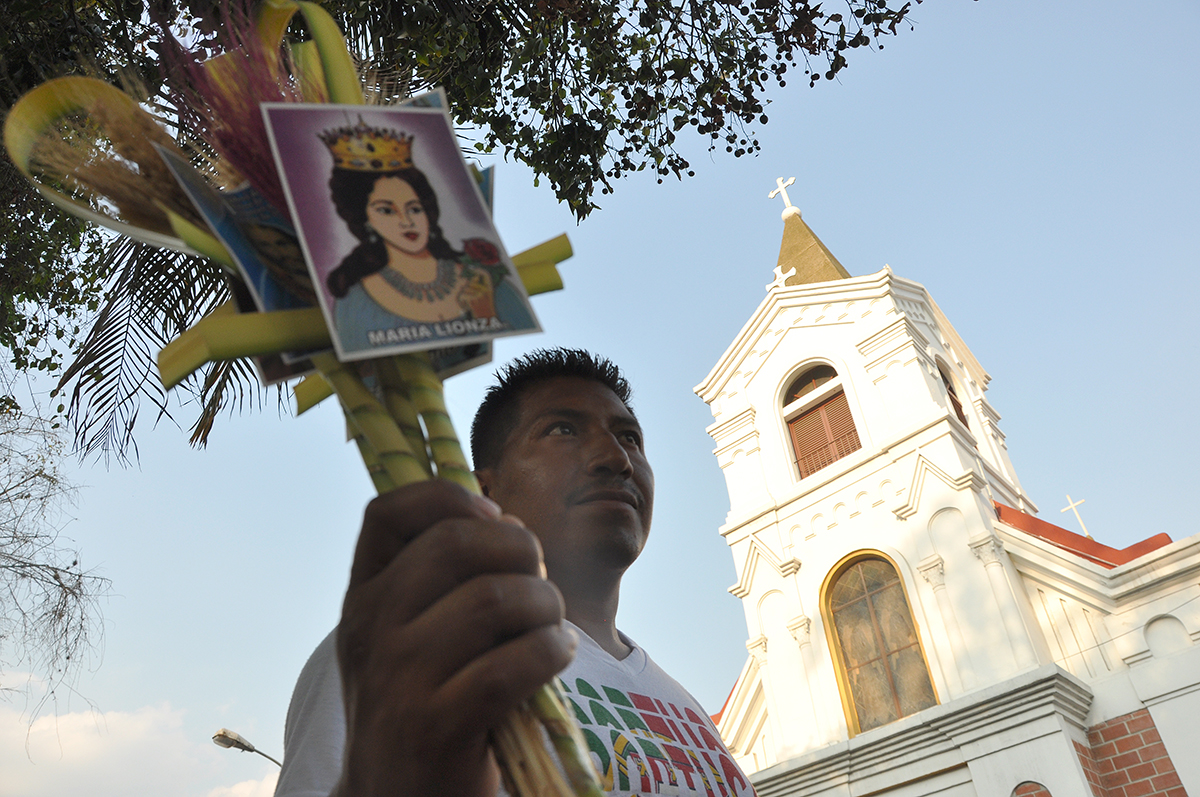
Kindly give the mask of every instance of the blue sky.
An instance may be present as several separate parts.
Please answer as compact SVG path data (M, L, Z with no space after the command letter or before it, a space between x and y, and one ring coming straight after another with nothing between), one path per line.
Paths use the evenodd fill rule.
M1197 531L1189 503L1200 436L1186 409L1197 390L1197 292L1200 54L1183 33L1200 24L1200 7L1190 0L1142 3L928 0L913 11L916 24L877 52L858 51L839 81L810 90L801 78L774 94L760 157L736 159L691 148L697 178L658 185L646 174L624 179L591 218L579 226L523 168L497 162L496 223L512 252L567 231L577 254L562 267L567 290L533 300L547 333L497 343L498 361L540 345L584 346L608 355L628 370L657 478L656 516L647 552L627 577L618 624L713 711L719 709L745 660L743 609L726 590L735 580L732 560L719 534L729 503L705 428L712 416L693 392L764 296L779 249L782 203L766 198L777 177L796 177L789 193L811 227L854 276L884 267L925 285L992 378L990 392L1017 472L1044 519L1078 531L1064 496L1087 500L1080 508L1092 536L1118 548L1164 530L1178 540ZM29 730L18 703L0 704L0 797L73 793L245 797L268 794L273 765L258 757L217 749L208 738L225 725L278 757L290 688L310 649L335 623L359 518L371 488L332 403L297 419L266 409L220 420L207 451L189 450L186 433L167 421L140 430L141 468L108 471L89 463L75 473L83 488L66 533L114 585L104 608L107 638L69 699ZM452 414L464 430L489 374L458 376L447 385Z

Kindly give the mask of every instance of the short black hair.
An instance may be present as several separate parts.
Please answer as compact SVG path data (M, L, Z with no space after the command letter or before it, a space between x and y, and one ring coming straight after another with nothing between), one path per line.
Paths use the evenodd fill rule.
M475 415L472 425L470 442L473 462L476 469L494 466L498 462L507 439L517 422L520 396L538 382L560 377L576 377L595 381L609 388L632 414L631 399L633 390L616 364L605 358L580 349L553 348L536 350L514 360L497 372L496 381L488 390Z

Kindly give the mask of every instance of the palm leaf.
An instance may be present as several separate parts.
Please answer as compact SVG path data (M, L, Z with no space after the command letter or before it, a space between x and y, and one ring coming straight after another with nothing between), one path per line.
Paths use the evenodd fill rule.
M69 412L76 451L83 457L98 455L124 463L138 454L133 432L144 400L156 408L158 419L171 417L166 394L154 370L154 358L164 345L230 297L225 276L215 264L202 259L152 247L127 239L114 239L96 266L109 275L104 292L106 300L91 330L59 384L60 390L73 381ZM192 442L203 446L215 416L233 394L240 407L248 391L256 391L257 380L251 367L244 363L234 366L215 364L201 383L197 378L184 384L203 405Z
M205 445L216 418L228 404L231 414L241 411L248 403L252 405L257 401L261 408L262 392L259 388L257 375L248 358L235 360L217 361L208 366L199 395L202 408L201 414L192 427L191 444L198 446Z

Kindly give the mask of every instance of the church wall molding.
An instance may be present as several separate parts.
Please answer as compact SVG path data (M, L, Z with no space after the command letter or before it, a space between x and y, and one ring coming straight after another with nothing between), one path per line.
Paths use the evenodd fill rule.
M1171 544L1110 571L1028 535L1010 532L998 525L997 531L1021 580L1021 590L1049 650L1049 656L1084 679L1101 684L1112 675L1125 672L1131 693L1144 701L1150 693L1134 680L1141 668L1157 662L1150 651L1145 629L1159 617L1169 616L1182 623L1193 647L1200 641L1200 538L1195 537ZM1106 701L1100 720L1120 712L1126 700L1115 694ZM1162 672L1171 672L1173 667L1163 667Z
M816 306L830 309L811 320L799 320L800 327L834 324L849 325L860 319L847 317L836 307L854 304L869 309L873 300L888 297L890 285L896 278L886 268L874 274L810 286L796 286L778 289L768 293L718 362L705 378L694 390L706 403L711 403L748 358L758 342L785 311ZM786 328L797 328L795 319Z
M774 501L764 501L752 508L732 508L727 522L719 531L730 544L744 537L748 530L775 523L783 525L808 525L816 515L833 518L833 507L840 502L848 505L847 519L853 521L878 507L899 503L910 518L920 510L920 496L914 505L912 492L916 466L903 466L904 461L916 453L931 464L929 457L940 441L948 437L958 443L946 418L938 418L906 431L890 443L883 452L873 454L865 449L844 458L796 484L791 491L782 491ZM936 468L941 474L938 478L945 483L964 490L970 487L989 500L983 502L990 505L990 496L985 495L987 488L999 489L998 495L1012 494L1002 480L998 485L989 480L985 483L968 472L956 479L948 476L943 468ZM985 460L973 457L973 465L982 463L985 472L1000 480ZM914 468L913 475L900 476L895 470ZM864 462L854 458L862 453ZM925 478L919 479L919 486L924 486Z
M1093 694L1086 684L1053 664L1025 673L998 686L985 688L818 750L794 757L750 776L760 797L831 794L869 794L900 789L902 793L925 794L944 790L950 784L972 784L980 795L1000 792L972 776L980 762L1010 766L1013 777L1021 779L1032 751L1055 758L1064 770L1079 768L1070 742L1085 739L1085 723ZM1073 793L1062 787L1053 795ZM1085 782L1080 772L1078 782Z
M737 713L733 712L734 707L728 707L724 710L730 719L726 722L724 714L718 728L731 753L740 756L749 754L759 745L768 723L768 713L764 691L761 679L754 677L752 689L742 705L737 706Z
M991 532L968 540L968 545L973 555L983 563L993 597L1000 612L1003 627L1018 670L1035 666L1037 662L1030 631L1026 626L1018 602L1016 591L1020 587L1010 582L1006 563L1007 559L1002 541Z
M950 695L958 695L975 686L976 680L969 651L967 647L946 586L945 577L945 562L941 556L935 553L926 557L918 563L916 568L922 579L928 583L933 592L940 619L950 648L950 661L942 665L942 656L937 657L947 683Z
M1153 551L1125 564L1108 569L1034 536L1006 527L997 520L994 529L1021 576L1029 580L1063 592L1078 600L1099 610L1110 612L1122 605L1134 605L1145 600L1155 600L1162 590L1189 586L1200 573L1200 536L1185 538Z
M719 423L713 424L705 430L716 441L717 447L713 452L720 460L728 450L752 438L757 438L757 430L755 424L756 413L752 407L748 407L733 416Z
M874 483L880 474L888 471L915 452L928 448L950 432L948 423L940 430L936 428L947 420L943 417L937 417L900 432L880 449L872 450L865 447L796 482L791 490L780 493L777 513L783 518L829 499L832 495L862 483ZM729 522L721 533L726 535L728 528L751 522L776 509L773 505L759 508L752 514L747 513ZM894 480L889 473L887 480Z
M959 492L968 491L982 492L987 486L987 481L975 470L969 469L957 476L951 476L922 453L918 452L906 500L893 508L892 511L898 519L905 520L917 514L926 483L931 477L940 481L954 490Z
M1180 623L1195 649L1200 649L1200 584L1190 583L1185 588L1139 604L1124 611L1119 608L1106 618L1106 626L1112 636L1113 645L1122 661L1132 669L1155 658L1147 632L1150 625L1158 620L1169 617ZM1200 675L1200 667L1195 672Z
M811 630L812 620L807 616L803 615L799 615L788 622L786 627L798 646L803 647L811 644Z
M894 321L872 333L855 344L855 349L866 361L866 369L876 367L893 353L907 346L915 345L920 351L927 352L930 344L929 340L907 315L901 313Z
M759 677L760 661L751 655L747 659L735 685L719 713L718 728L723 738L728 742L733 738L733 744L729 749L738 755L753 743L746 732L749 716L753 714L756 693L761 695L762 690L761 681ZM765 710L765 701L760 700L759 710Z
M794 557L783 559L775 555L770 549L757 539L751 538L737 582L728 588L728 592L741 599L750 595L754 585L760 562L766 562L781 579L793 578L801 568L801 561Z

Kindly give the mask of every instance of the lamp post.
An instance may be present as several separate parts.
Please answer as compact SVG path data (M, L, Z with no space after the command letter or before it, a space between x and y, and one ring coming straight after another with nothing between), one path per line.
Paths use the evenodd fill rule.
M227 729L223 728L215 733L212 738L213 742L219 746L225 748L233 748L245 752L257 753L281 767L281 763L270 756L257 749L248 740L236 733Z

